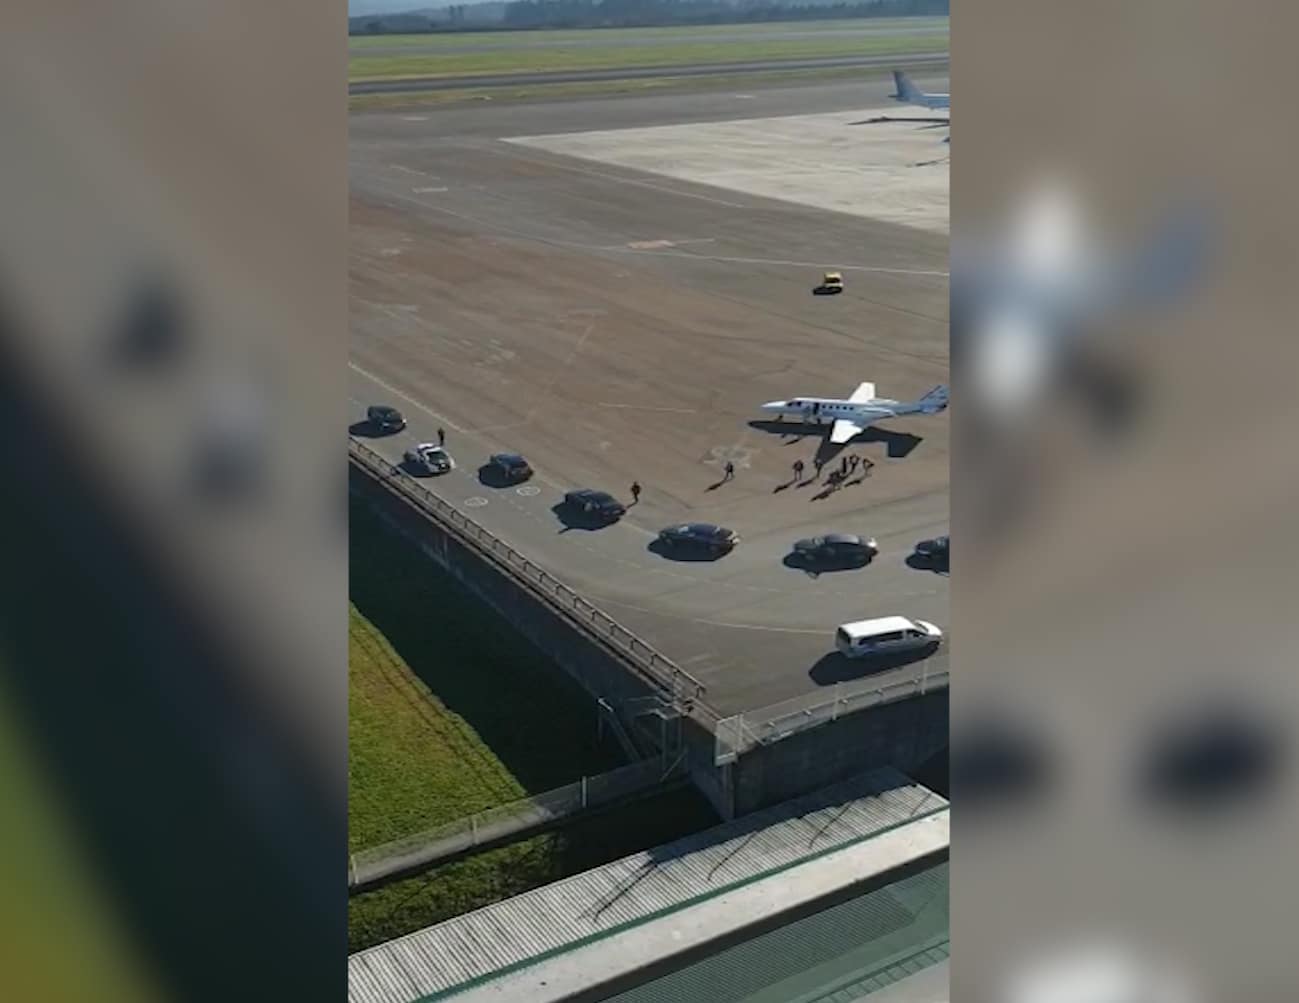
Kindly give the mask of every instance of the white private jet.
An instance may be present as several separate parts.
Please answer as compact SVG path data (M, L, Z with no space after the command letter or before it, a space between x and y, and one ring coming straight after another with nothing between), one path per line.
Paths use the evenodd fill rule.
M949 400L949 388L945 385L937 385L915 402L903 402L891 399L875 397L875 384L863 381L848 399L801 397L783 401L771 401L760 406L762 411L782 417L788 415L818 423L833 421L829 442L839 444L846 443L878 420L910 414L936 414L946 410Z

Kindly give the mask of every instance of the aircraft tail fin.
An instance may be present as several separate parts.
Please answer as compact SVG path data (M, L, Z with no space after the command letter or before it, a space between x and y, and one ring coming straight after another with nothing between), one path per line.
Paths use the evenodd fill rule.
M938 385L921 397L917 404L920 411L926 414L937 414L947 409L949 402L949 387L945 385Z
M896 92L891 97L896 100L903 101L915 101L923 95L912 82L905 72L894 70L892 74L895 82Z

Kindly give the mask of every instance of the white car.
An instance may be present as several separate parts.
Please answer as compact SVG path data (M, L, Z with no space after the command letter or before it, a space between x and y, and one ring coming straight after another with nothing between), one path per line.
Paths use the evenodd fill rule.
M418 476L427 476L445 473L455 468L455 461L445 449L434 443L422 443L404 453L404 465L409 472Z
M841 625L836 632L835 643L840 653L850 658L855 658L936 648L942 642L943 632L934 624L921 620L915 620L900 616L891 616L877 619L859 621Z

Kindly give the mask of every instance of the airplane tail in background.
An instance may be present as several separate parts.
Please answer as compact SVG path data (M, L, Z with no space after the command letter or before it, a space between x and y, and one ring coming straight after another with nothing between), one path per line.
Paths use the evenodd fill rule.
M904 72L895 70L891 72L895 82L896 92L889 96L898 101L916 102L924 96Z
M949 387L945 385L938 385L921 397L917 404L918 409L921 413L930 414L937 414L947 409L949 401Z

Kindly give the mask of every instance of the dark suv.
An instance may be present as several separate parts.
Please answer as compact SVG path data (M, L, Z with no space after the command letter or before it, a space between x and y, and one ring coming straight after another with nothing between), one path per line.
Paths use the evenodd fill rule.
M850 534L828 534L818 537L799 540L793 544L793 555L804 564L851 565L868 563L878 552L878 545L874 539Z
M509 484L519 483L527 480L532 476L533 471L527 460L519 454L499 453L491 456L489 460L488 466L492 473L503 482Z
M389 434L401 431L406 427L406 423L401 413L393 407L383 405L369 406L366 413L368 425L378 434Z
M915 545L915 555L922 560L937 565L947 565L949 561L949 536L945 535L931 540L922 540Z
M592 519L605 522L615 521L623 516L626 511L625 506L607 492L590 489L578 489L567 492L564 497L564 503L571 510Z

